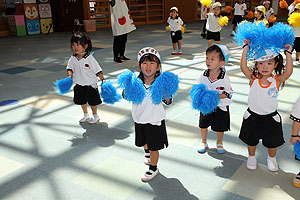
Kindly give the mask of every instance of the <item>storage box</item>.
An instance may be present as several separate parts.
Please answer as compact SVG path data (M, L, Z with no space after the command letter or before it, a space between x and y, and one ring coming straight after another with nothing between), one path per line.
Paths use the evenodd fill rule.
M96 20L83 20L84 26L86 32L91 32L96 31Z
M40 25L39 20L27 20L26 22L26 26L28 35L36 34L40 34Z
M24 8L25 16L26 20L34 20L39 18L38 12L38 8L37 4L24 4Z
M16 26L16 35L19 36L26 36L27 34L26 35L26 30L25 25L23 26Z
M18 15L24 15L24 5L21 3L16 3L15 6L15 14Z
M41 32L44 34L48 33L49 29L50 29L50 32L53 32L52 19L50 18L48 19L40 19L40 22ZM49 28L51 27L51 29Z
M10 35L16 36L16 26L9 26L9 31Z
M25 26L25 22L24 17L23 15L8 15L8 24L10 25L21 26Z
M52 16L51 12L51 8L50 4L40 4L38 5L39 9L39 14L40 18L51 18Z

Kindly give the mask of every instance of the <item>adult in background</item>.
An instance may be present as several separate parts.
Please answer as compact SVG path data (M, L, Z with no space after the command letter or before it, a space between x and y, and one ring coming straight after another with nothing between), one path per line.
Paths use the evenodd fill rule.
M121 63L125 60L130 60L129 58L125 57L125 51L127 39L127 34L136 29L136 28L132 19L130 15L129 16L129 11L125 0L108 0L109 4L110 4L111 18L112 32L114 37L113 46L113 52L114 58L113 60L117 63Z

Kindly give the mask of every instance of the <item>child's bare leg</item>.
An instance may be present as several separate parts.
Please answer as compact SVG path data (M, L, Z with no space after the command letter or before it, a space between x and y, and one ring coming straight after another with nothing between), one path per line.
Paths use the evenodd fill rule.
M178 40L178 50L181 50L181 40Z
M268 151L269 157L275 157L277 152L277 148L268 148Z
M217 132L217 146L216 144L217 148L217 153L221 154L226 152L225 151L225 150L223 146L223 140L224 132Z
M215 41L216 44L220 44L220 41Z
M150 151L150 162L152 166L157 166L159 157L159 152L157 151Z
M206 128L202 128L200 129L201 137L201 142L199 147L197 151L200 153L205 153L207 148L208 148L207 141L207 137L208 129Z
M176 43L172 43L173 45L173 50L176 51Z
M213 40L208 40L208 47L209 47L213 44Z
M238 24L234 24L233 26L233 30L235 33L237 25Z
M95 116L97 113L97 105L93 106L91 106L92 111Z
M148 149L148 145L146 143L144 146L144 150L147 150Z
M224 132L217 132L217 140L218 142L222 142L223 140Z
M88 104L84 104L82 105L81 106L82 110L84 114L88 114L87 105Z
M248 144L248 152L250 156L255 156L256 148L256 146L249 146Z
M201 139L206 141L208 132L208 129L206 128L201 128L200 131L201 135Z
M300 59L300 52L296 52L296 59Z
M148 146L146 143L143 148L144 148L145 155L144 156L144 162L146 165L150 165L150 152L148 148Z

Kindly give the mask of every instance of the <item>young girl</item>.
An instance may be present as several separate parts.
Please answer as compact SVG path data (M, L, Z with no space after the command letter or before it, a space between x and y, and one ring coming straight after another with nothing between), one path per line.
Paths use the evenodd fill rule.
M74 96L73 100L76 105L81 105L84 116L79 122L84 122L88 121L88 123L95 123L100 120L97 114L97 105L102 103L98 89L97 82L99 77L103 83L105 80L103 75L102 70L98 63L95 59L90 53L92 49L91 39L88 36L81 33L75 33L71 39L71 46L74 53L69 59L67 66L67 71L68 77L73 78L76 85L74 87ZM91 106L93 117L90 119L87 108L87 103Z
M172 7L170 10L170 16L167 21L171 35L172 43L173 47L173 51L171 55L180 55L182 54L181 45L182 35L181 26L184 26L184 22L182 20L178 15L178 8L176 7ZM176 52L176 43L178 43L178 52Z
M268 22L265 17L265 7L263 6L258 6L255 8L254 17L254 23L258 23L257 24L261 22L262 22L267 26L268 26Z
M154 104L151 98L151 94L150 90L151 86L160 75L161 63L161 59L159 54L157 50L151 47L147 47L140 50L138 54L138 65L140 72L138 77L142 80L144 88L146 89L146 95L143 100L141 104L134 103L132 107L132 116L134 121L135 127L135 142L136 146L140 147L144 147L145 155L144 164L149 165L149 169L140 180L145 181L149 181L158 175L158 170L157 166L159 157L159 150L163 149L164 147L168 147L168 141L165 123L166 114L165 113L162 102L168 105L172 103L172 99L164 100L158 104ZM126 93L126 87L122 94Z
M204 13L204 17L207 18L206 29L207 29L207 33L206 38L208 41L208 46L209 48L212 44L214 40L216 44L220 44L220 32L222 28L223 27L219 25L218 20L221 17L220 14L222 7L221 3L219 2L217 2L212 5L213 13L207 13L207 8L205 8Z
M272 7L270 7L270 1L265 1L264 0L263 5L265 8L266 9L265 14L266 19L269 23L269 27L273 26L273 22L269 22L269 18L271 17L275 17L274 11Z
M231 98L232 94L232 90L230 80L223 67L227 62L229 58L229 51L225 45L213 45L206 50L206 64L208 69L202 72L197 80L196 79L196 84L205 84L209 90L217 91L219 94L220 101L216 110L209 114L205 115L200 112L199 124L201 135L201 142L197 152L201 153L205 153L208 146L207 141L208 127L210 126L212 130L217 133L217 153L225 153L225 149L223 147L223 140L224 132L230 130L230 121L229 106L233 100Z
M247 8L246 4L242 2L244 1L242 0L237 0L239 1L235 3L234 10L234 17L232 22L233 26L233 32L237 31L236 30L237 24L243 21L244 20L243 17L245 15L245 11ZM233 33L230 35L233 36Z
M300 136L298 135L300 127L300 98L299 98L294 106L290 115L290 119L293 120L292 133L290 141L290 142L293 146L296 142L300 142ZM295 176L293 180L293 184L297 187L300 187L300 172ZM300 160L299 159L295 157L296 160Z
M277 111L278 103L277 99L280 85L283 86L285 81L289 78L293 70L292 58L291 54L292 47L288 44L285 45L286 49L285 53L286 55L286 66L283 65L283 58L281 54L275 53L269 49L263 50L264 53L257 55L254 70L250 70L247 65L247 60L246 58L251 41L245 39L243 42L243 51L240 63L241 70L250 81L250 91L248 97L248 108L244 115L239 137L242 141L248 145L248 150L249 156L247 162L247 168L251 170L255 170L257 165L256 157L255 156L256 146L261 138L264 146L268 148L268 156L267 160L268 170L273 171L278 171L278 166L276 158L277 147L281 146L284 142L281 118Z

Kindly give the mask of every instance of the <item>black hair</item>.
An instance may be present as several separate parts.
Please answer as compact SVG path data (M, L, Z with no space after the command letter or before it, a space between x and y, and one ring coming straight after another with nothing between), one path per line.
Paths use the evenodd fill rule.
M274 68L275 75L281 75L285 70L285 65L283 63L283 56L280 54L278 55L274 58L273 58L275 62L275 64L277 64L276 68ZM261 74L258 72L257 63L258 62L255 62L255 66L254 67L252 76L256 77L257 78L262 78ZM285 84L285 82L282 82L281 84L281 88L283 88Z
M219 55L220 62L221 61L225 61L225 58L222 51L220 47L216 45L214 45L210 46L206 51L206 54L211 52L216 51Z
M259 10L254 10L257 11L261 14L262 14L260 18L254 17L254 19L258 20L262 20L265 19L265 14L263 12Z
M73 43L78 43L82 46L84 47L87 43L88 47L85 49L85 53L86 51L87 53L92 51L92 46L91 39L86 35L82 33L78 32L73 34L70 41L71 41L71 47Z
M161 64L160 59L156 56L153 54L148 53L144 55L140 58L139 65L141 66L142 63L146 61L152 62L156 62L158 65ZM144 76L142 72L143 71L141 71L138 76L138 78L140 78L144 83ZM159 69L157 72L156 70L155 79L161 74Z

